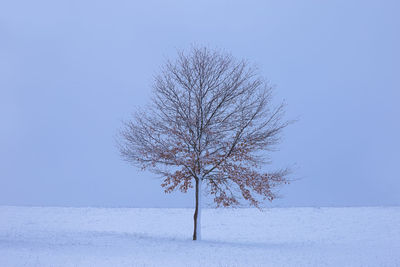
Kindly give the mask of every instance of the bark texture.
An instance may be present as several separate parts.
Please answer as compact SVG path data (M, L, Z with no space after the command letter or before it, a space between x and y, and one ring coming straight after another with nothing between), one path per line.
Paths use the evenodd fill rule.
M197 179L199 180L196 180L195 193L195 206L194 219L194 223L193 240L201 240L201 210L202 206L201 197L201 187L202 183L201 179Z

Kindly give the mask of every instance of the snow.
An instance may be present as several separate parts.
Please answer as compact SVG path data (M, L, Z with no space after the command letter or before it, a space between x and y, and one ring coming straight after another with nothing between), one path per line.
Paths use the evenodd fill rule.
M303 208L272 208L261 212L256 209L202 209L202 241L192 241L193 209L85 208L32 207L0 207L0 266L400 266L400 207Z
M198 213L196 225L198 226L196 230L196 234L197 240L202 240L202 223L201 225L202 219L202 209L203 205L202 200L202 188L203 178L202 178L200 179L199 180L199 185L198 204Z

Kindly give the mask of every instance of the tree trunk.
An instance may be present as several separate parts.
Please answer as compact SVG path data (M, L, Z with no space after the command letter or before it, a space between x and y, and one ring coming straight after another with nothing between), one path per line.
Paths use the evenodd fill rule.
M196 178L195 200L195 206L194 221L194 225L193 240L201 240L201 191L202 179L198 178L197 180Z

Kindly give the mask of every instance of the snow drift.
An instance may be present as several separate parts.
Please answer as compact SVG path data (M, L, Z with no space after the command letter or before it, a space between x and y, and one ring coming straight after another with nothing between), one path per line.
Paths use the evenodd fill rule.
M202 242L191 241L193 209L83 208L0 207L0 266L400 266L400 207L364 208L274 208L261 212L256 209L204 209L202 219Z

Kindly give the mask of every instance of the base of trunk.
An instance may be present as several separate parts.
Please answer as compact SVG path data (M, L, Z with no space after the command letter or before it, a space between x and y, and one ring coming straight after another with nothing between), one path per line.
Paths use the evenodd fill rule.
M200 179L196 179L195 199L196 201L195 206L195 210L193 218L194 220L194 225L193 240L201 240L201 186L202 180Z

